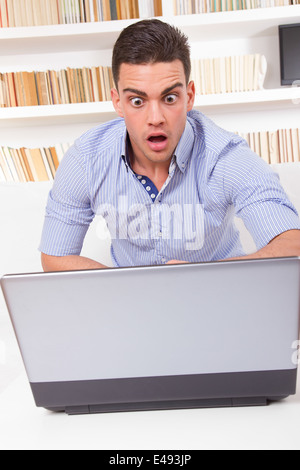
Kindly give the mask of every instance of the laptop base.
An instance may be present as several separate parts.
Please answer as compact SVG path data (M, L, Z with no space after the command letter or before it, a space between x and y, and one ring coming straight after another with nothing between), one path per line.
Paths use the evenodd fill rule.
M79 407L66 407L64 411L69 415L91 414L120 412L151 411L183 409L210 408L236 407L267 406L269 401L267 398L259 397L249 397L240 399L236 398L228 399L220 399L216 400L212 399L188 400L164 402L134 403L129 403L109 405L77 406ZM58 411L56 410L48 410L51 411Z
M266 406L268 402L280 400L296 393L296 385L297 369L286 370L228 373L187 375L155 377L112 379L71 382L32 383L31 386L37 406L46 408L51 411L64 411L69 415L130 411L223 407Z

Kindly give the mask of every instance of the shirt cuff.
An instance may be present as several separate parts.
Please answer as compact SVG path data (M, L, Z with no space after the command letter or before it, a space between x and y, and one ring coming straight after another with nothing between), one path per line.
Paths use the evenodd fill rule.
M241 215L246 227L251 234L254 240L258 250L263 248L269 244L274 238L289 230L300 230L300 221L298 215L292 210L286 206L278 204L274 207L274 203L265 203L255 207L255 217L251 214L245 212Z
M48 216L45 219L39 251L47 255L60 257L74 255L80 256L84 239L88 229L88 225L67 224L54 218Z

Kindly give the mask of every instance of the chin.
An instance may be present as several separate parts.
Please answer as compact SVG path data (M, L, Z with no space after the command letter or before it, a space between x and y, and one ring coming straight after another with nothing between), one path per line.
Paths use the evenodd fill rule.
M152 161L154 163L163 163L168 162L172 157L172 153L171 156L168 152L168 154L157 154L149 156L149 155L147 156L148 160Z

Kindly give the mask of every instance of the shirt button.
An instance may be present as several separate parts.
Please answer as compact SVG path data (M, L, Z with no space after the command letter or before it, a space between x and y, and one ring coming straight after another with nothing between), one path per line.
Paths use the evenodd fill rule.
M162 231L159 231L158 234L159 237L162 237L163 233L162 235Z
M163 257L161 260L162 263L166 263L167 261L167 259Z

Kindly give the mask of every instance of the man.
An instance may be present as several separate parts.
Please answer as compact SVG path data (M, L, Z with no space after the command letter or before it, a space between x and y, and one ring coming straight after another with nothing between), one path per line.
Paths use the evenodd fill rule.
M112 90L113 104L120 118L93 129L77 140L65 156L58 170L53 188L49 196L41 247L43 269L47 271L94 269L103 267L99 262L79 256L86 232L95 215L100 214L105 218L112 237L112 259L116 267L125 266L220 260L245 256L233 220L235 215L242 218L256 243L258 251L247 258L286 256L300 255L300 222L296 211L285 195L276 175L259 157L253 154L243 139L218 127L199 112L193 111L195 88L190 78L191 67L189 46L186 38L180 31L158 20L147 20L136 23L123 31L115 45L113 56L113 72L116 88Z

